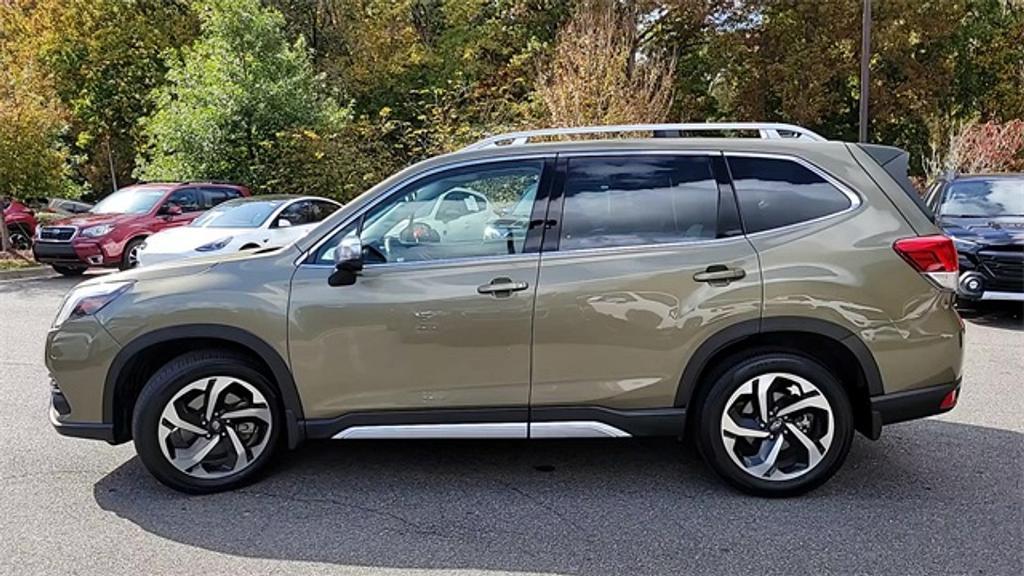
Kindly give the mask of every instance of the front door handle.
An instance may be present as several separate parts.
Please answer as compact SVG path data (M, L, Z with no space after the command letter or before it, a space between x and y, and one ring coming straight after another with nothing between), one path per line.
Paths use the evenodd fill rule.
M707 282L713 285L726 285L732 281L744 278L746 274L744 270L740 268L732 268L722 265L714 265L707 267L705 271L696 273L693 277L695 281L702 282Z
M513 292L524 290L528 288L528 283L524 282L513 281L509 278L505 277L500 277L492 280L490 283L482 285L477 288L478 293L483 294L492 294L496 296L509 296Z

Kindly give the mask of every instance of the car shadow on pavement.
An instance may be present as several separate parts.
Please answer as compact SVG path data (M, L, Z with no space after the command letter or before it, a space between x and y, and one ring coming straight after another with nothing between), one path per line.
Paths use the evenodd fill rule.
M969 307L962 307L959 311L964 320L978 325L1000 329L1005 329L1019 331L1024 331L1024 303L1014 302L981 302Z
M623 440L500 442L455 441L312 443L282 457L263 481L234 492L198 497L179 494L156 483L134 457L102 479L93 488L99 506L162 538L212 551L246 557L309 561L359 567L520 571L570 574L759 573L891 572L896 573L1014 573L1021 563L1024 434L931 419L887 428L876 444L858 437L843 469L828 484L801 498L773 500L743 496L720 483L691 450L672 440Z

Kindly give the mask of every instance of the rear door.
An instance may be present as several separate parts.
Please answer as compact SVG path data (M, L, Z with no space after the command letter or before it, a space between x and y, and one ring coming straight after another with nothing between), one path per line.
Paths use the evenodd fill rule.
M621 410L674 407L684 366L697 347L711 335L734 323L758 319L762 305L760 272L756 253L740 229L735 203L721 154L645 154L559 157L564 187L554 193L548 218L554 226L545 236L538 285L534 333L531 421L591 420L590 416Z

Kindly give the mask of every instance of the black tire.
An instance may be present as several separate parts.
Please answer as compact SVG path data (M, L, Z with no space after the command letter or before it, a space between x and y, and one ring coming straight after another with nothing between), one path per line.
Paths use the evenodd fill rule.
M852 442L854 429L851 405L844 387L830 371L813 359L793 353L763 350L727 360L723 369L714 374L698 405L696 431L699 449L705 460L714 471L733 486L749 494L767 497L787 497L802 494L823 484L840 468L848 453ZM754 377L770 373L788 373L804 379L815 386L828 403L833 418L833 433L831 442L818 463L795 478L770 480L762 477L757 477L740 466L729 454L722 425L726 406L733 394ZM798 461L802 449L791 432L782 424L779 431L785 439L779 461L787 454L795 454ZM784 378L778 381L782 387L789 385ZM826 419L821 411L815 418ZM747 440L737 437L737 445ZM762 440L750 440L752 446ZM770 470L764 474L775 474ZM771 429L770 425L762 428Z
M122 253L122 258L118 266L120 270L126 270L131 269L137 266L137 260L133 260L132 257L133 251L137 249L144 241L144 238L135 238L126 243Z
M278 396L274 387L252 364L245 356L225 350L211 350L189 352L167 363L148 380L134 406L132 422L132 436L139 458L152 475L165 485L179 491L192 494L205 494L238 488L255 480L271 459L280 441L283 424ZM158 438L161 416L166 405L181 389L198 380L214 376L226 376L239 379L253 386L265 397L272 416L272 423L265 448L241 470L219 478L197 478L178 469L165 457Z
M23 226L18 224L8 226L8 235L11 246L18 250L29 250L32 246L32 237Z
M53 265L52 267L55 271L63 276L70 277L74 277L81 276L86 271L87 267L80 267L60 265Z

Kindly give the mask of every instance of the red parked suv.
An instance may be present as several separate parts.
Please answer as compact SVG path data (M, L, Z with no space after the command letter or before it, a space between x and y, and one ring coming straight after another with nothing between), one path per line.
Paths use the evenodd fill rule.
M33 211L18 201L0 198L0 207L3 211L5 223L7 227L11 245L18 249L27 250L31 244L31 239L35 233L37 224Z
M139 247L146 237L161 230L188 224L204 211L226 200L251 195L246 187L230 184L190 182L186 183L146 183L123 188L103 199L87 213L67 218L38 228L33 249L35 260L50 265L60 274L71 276L82 274L88 267L117 267L124 269L136 266Z

